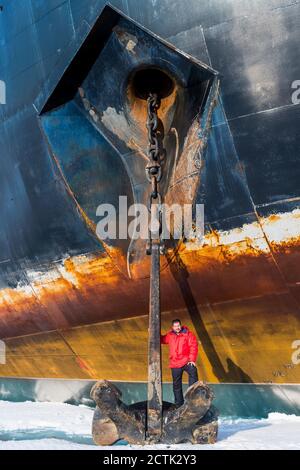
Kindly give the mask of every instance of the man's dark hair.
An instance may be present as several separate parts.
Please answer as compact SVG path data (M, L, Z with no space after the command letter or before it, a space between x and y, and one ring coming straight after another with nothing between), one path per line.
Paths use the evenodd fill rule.
M181 320L179 319L173 319L172 321L172 325L175 323L180 323L181 325Z

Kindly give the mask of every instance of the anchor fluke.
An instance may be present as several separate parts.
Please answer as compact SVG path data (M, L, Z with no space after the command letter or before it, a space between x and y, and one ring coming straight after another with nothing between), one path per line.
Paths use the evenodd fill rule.
M172 403L163 401L162 412L163 416L161 434L159 439L152 435L148 436L146 431L147 409L147 401L140 402L130 405L125 404L121 399L121 392L115 385L103 379L95 384L91 392L91 398L95 401L97 406L94 414L92 431L94 442L99 445L111 445L120 440L124 440L131 444L143 445L155 442L173 444L188 442L192 444L211 444L216 442L218 430L218 413L212 402L214 395L208 385L200 381L196 382L187 389L184 399L184 404L177 409Z
M101 380L94 385L91 391L91 398L95 401L97 406L93 418L92 431L94 442L99 445L111 445L117 441L123 439L136 444L142 444L145 439L145 420L143 415L135 412L133 408L123 403L121 399L122 393L116 386L106 380Z

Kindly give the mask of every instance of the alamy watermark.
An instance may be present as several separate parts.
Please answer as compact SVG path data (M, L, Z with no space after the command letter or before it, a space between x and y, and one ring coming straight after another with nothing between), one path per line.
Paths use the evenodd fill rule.
M2 365L6 364L6 346L4 341L0 340L0 365Z
M297 365L299 365L300 363L300 340L294 340L291 345L291 348L296 350L292 353L291 358L292 364Z
M6 85L4 81L0 80L0 104L6 104Z
M300 104L300 80L294 80L291 85L291 88L295 90L292 94L291 99L292 103L296 105L299 104Z
M147 240L149 236L149 232L154 233L159 231L163 240L187 238L185 239L196 238L200 241L204 235L204 204L196 204L193 211L193 204L155 204L153 201L151 213L147 205L138 203L133 204L128 207L127 200L127 196L119 196L119 207L117 208L111 204L102 204L97 207L96 216L101 218L96 227L96 232L98 237L103 240L128 239L142 239Z

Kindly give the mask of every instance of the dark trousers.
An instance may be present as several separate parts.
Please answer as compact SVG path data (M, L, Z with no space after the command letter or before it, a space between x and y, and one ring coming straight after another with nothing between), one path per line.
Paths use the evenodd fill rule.
M173 389L175 401L175 405L181 406L184 402L182 386L182 379L183 371L186 371L188 374L188 385L190 386L194 383L198 381L198 376L197 367L191 364L187 364L182 367L178 368L171 368L173 381Z

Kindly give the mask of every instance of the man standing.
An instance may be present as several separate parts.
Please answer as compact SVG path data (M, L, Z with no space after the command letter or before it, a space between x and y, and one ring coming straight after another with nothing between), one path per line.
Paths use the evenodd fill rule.
M173 389L176 406L181 406L184 402L182 387L182 379L183 371L187 372L189 377L188 382L189 386L198 381L198 377L197 368L195 363L197 358L198 350L198 345L196 337L186 326L182 326L180 319L174 319L172 322L172 329L165 335L161 335L161 344L169 344L169 367L171 368L173 381Z

